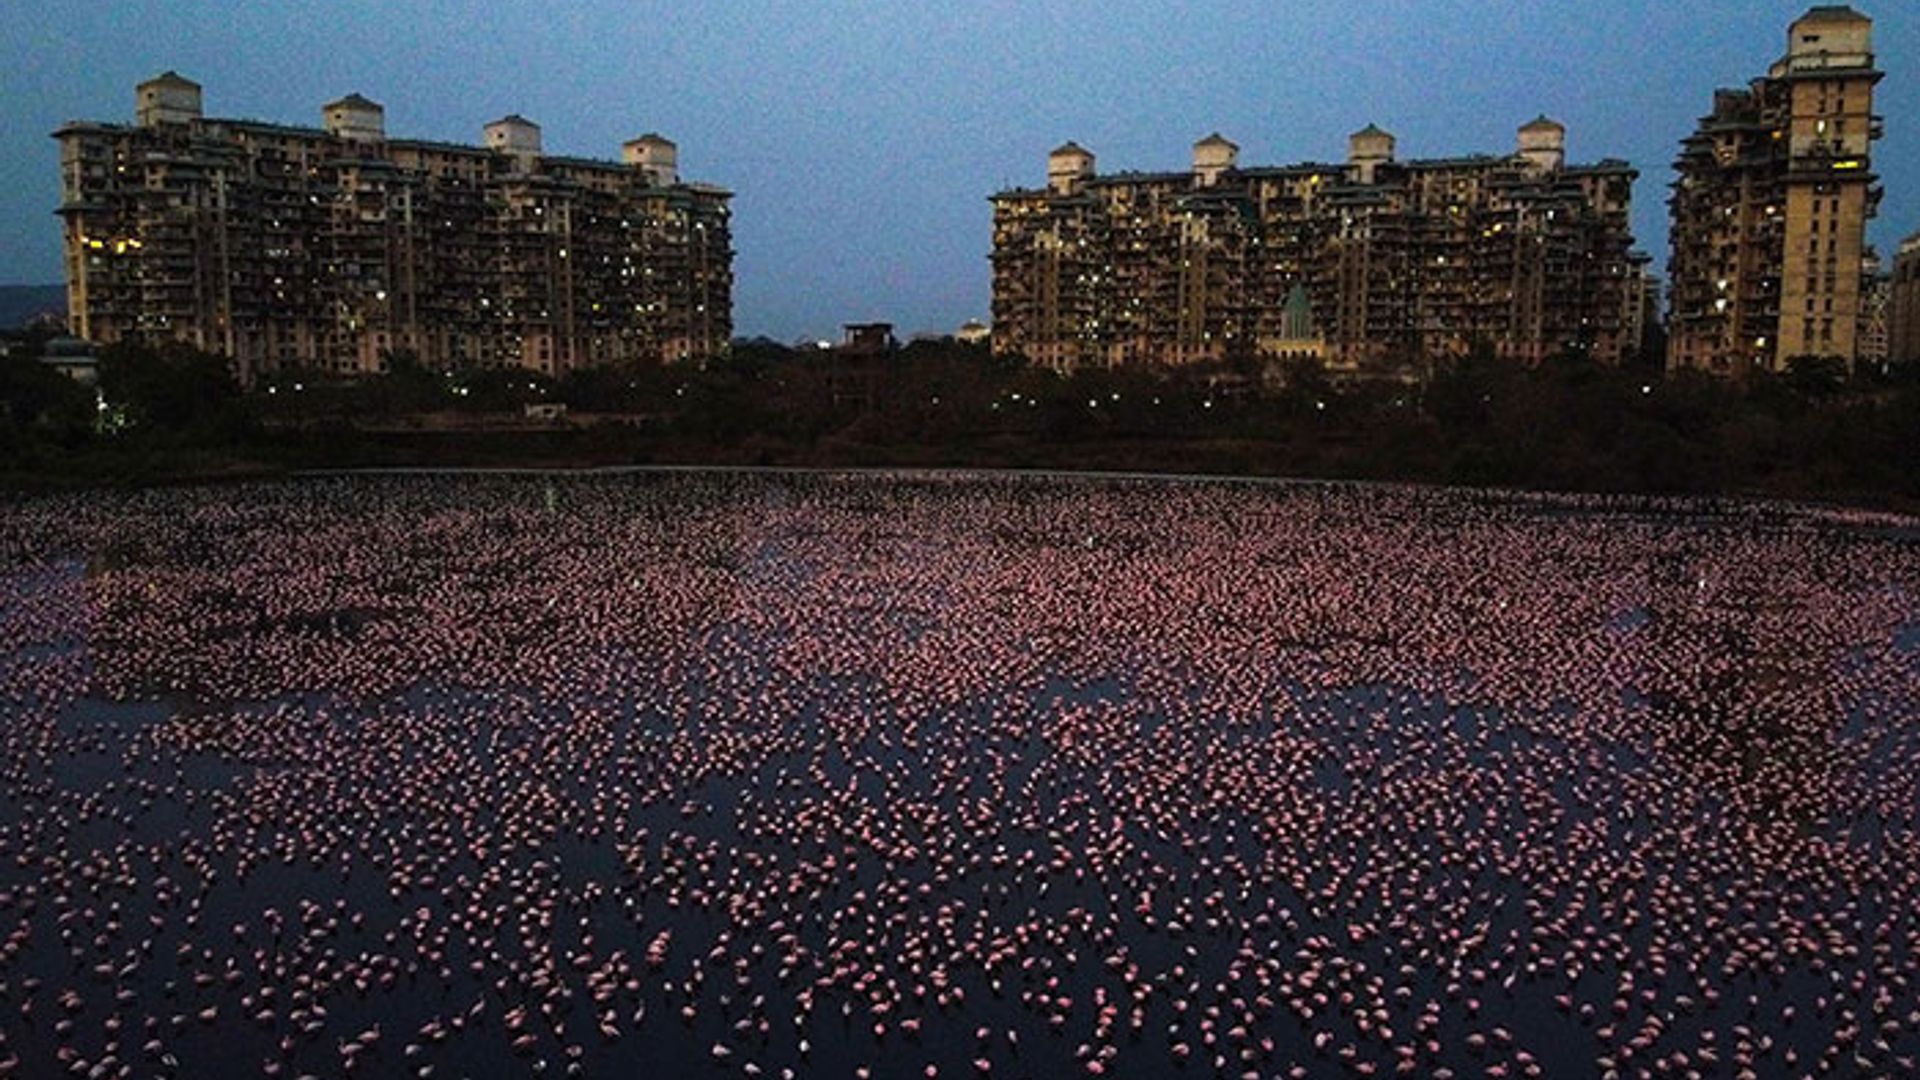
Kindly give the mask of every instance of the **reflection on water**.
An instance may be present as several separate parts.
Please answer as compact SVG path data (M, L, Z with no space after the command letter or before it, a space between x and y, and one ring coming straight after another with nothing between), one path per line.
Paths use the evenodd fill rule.
M8 523L0 591L0 1057L22 1075L689 1075L1003 1075L1680 1074L1911 1073L1920 1027L1911 1010L1920 855L1920 632L1913 537L1766 508L1556 504L1372 488L738 477L362 480L30 503Z

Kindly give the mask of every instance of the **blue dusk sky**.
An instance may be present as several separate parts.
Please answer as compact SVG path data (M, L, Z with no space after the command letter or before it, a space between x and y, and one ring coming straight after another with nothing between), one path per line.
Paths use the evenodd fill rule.
M1668 165L1716 86L1742 85L1785 51L1786 25L1809 5L1779 0L1189 0L984 0L939 4L886 0L494 0L66 0L12 4L0 64L0 94L9 116L0 133L0 283L55 283L61 278L56 144L47 135L69 118L130 122L134 84L169 67L204 84L208 114L317 125L320 103L356 90L386 105L390 134L477 142L482 123L514 111L542 124L547 152L613 158L622 140L656 129L680 142L682 175L730 187L736 194L737 332L781 338L833 335L842 321L891 320L905 331L949 330L988 311L989 194L1006 186L1043 184L1046 151L1070 138L1096 151L1102 170L1185 168L1192 141L1216 129L1241 144L1243 164L1343 159L1346 134L1373 121L1398 134L1403 158L1511 151L1518 125L1543 112L1567 124L1573 159L1626 158L1641 169L1634 216L1637 241L1665 266ZM1886 133L1875 162L1889 192L1871 237L1886 254L1920 219L1920 69L1920 5L1889 2L1858 5L1876 19Z

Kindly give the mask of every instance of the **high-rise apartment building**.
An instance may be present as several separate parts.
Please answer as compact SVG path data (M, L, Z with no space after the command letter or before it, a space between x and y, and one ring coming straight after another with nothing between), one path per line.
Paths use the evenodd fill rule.
M1815 7L1791 26L1787 54L1747 89L1717 91L1713 111L1683 144L1673 196L1669 367L1738 376L1754 370L1782 370L1798 357L1836 357L1851 369L1860 356L1866 223L1875 215L1881 194L1872 170L1871 147L1882 134L1882 120L1874 114L1874 90L1882 75L1875 65L1871 19L1846 6Z
M994 196L993 287L994 349L1058 369L1143 364L1180 365L1239 357L1318 360L1337 371L1410 367L1467 352L1481 342L1523 363L1574 350L1614 364L1630 351L1633 261L1629 210L1635 171L1623 161L1568 165L1565 128L1543 117L1523 127L1514 154L1401 162L1393 135L1371 125L1351 137L1347 163L1242 168L1235 144L1216 134L1196 144L1189 172L1098 174L1093 153L1071 142L1050 155L1047 188L1009 190Z
M1891 352L1891 278L1877 252L1870 248L1863 259L1861 309L1858 332L1857 369L1876 372L1885 370Z
M538 125L513 115L486 126L480 147L387 137L383 107L356 94L325 105L318 129L205 117L200 86L171 72L139 85L133 126L75 122L59 129L70 330L91 342L183 342L230 357L243 382L270 371L301 369L347 374L383 371L391 354L407 351L433 367L518 366L551 374L605 363L703 361L723 352L731 336L732 254L728 191L679 179L675 144L654 134L626 143L621 163L545 155Z
M1889 282L1887 308L1888 336L1888 360L1891 365L1920 365L1920 232L1901 243L1895 258Z
M1630 267L1624 298L1622 359L1637 364L1658 364L1663 357L1649 357L1648 352L1660 331L1660 283L1651 268L1652 256L1640 251L1634 251L1629 255Z

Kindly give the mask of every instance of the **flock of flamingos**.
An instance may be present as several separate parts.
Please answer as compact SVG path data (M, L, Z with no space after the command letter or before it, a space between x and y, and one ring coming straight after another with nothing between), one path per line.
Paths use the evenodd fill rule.
M1899 519L1761 505L1531 498L1415 489L1017 478L690 475L663 477L390 477L15 501L0 524L0 1077L442 1076L1835 1077L1920 1075L1920 528Z

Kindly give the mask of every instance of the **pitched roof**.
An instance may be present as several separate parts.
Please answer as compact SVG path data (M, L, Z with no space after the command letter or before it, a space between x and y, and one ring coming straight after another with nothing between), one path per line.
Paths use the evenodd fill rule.
M1847 5L1819 5L1810 9L1799 21L1848 22L1872 22L1870 18Z
M1369 123L1365 128L1354 133L1354 137L1381 136L1392 137L1392 134L1380 128L1377 124Z
M1238 151L1238 145L1227 139L1218 132L1214 132L1195 144L1195 148L1214 146L1223 146Z
M344 107L360 109L370 109L384 111L382 106L356 92L340 99L326 104L322 107L329 110L340 107Z
M175 71L170 69L142 84L143 86L147 85L164 84L200 89L200 85L180 75Z
M1542 114L1522 127L1520 131L1536 131L1543 130L1566 131L1566 126Z
M487 126L507 124L521 125L538 129L540 125L514 112Z
M1070 140L1051 152L1051 156L1059 156L1073 154L1091 156L1091 152L1075 142Z

